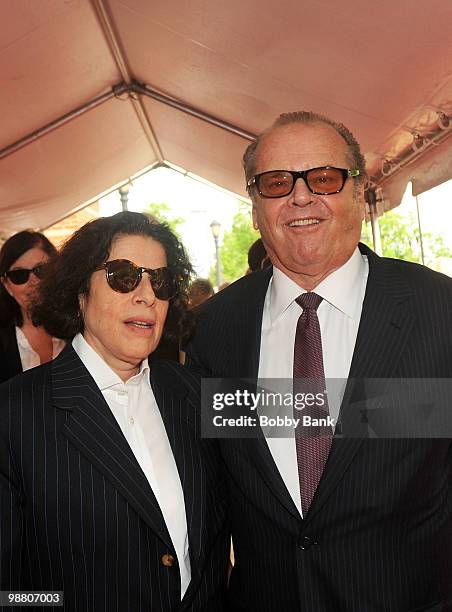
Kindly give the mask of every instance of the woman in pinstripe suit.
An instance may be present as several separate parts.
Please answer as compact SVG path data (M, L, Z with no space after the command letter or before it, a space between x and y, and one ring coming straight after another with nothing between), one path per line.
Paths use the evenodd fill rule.
M167 610L222 611L228 555L228 532L225 522L225 494L215 447L207 440L200 440L198 413L199 397L198 379L175 363L157 362L150 368L147 357L156 348L164 330L181 332L186 310L186 289L191 268L181 244L168 228L139 213L124 212L86 224L68 241L42 287L42 300L36 311L49 333L68 341L68 346L55 361L29 371L0 387L0 496L1 590L64 591L64 610L153 611Z

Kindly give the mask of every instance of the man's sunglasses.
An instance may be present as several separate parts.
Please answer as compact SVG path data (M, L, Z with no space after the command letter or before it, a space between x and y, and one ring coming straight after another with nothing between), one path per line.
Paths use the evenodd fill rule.
M45 265L41 264L31 269L22 268L18 268L7 271L4 275L15 285L21 285L27 283L29 279L31 273L33 273L38 279L42 279L44 275L44 271Z
M159 299L164 300L168 300L176 296L177 290L176 284L168 267L162 267L157 269L153 269L137 266L132 262L126 259L119 259L105 262L98 270L106 269L106 279L109 285L115 292L126 293L133 291L140 284L143 273L147 273L149 277L154 294Z
M288 196L292 191L298 178L302 178L310 192L316 195L330 195L339 193L343 188L348 177L358 177L360 173L358 169L351 170L347 169L326 166L324 167L317 167L302 171L278 170L267 171L256 175L249 180L247 184L248 187L255 186L259 194L265 198L277 198Z

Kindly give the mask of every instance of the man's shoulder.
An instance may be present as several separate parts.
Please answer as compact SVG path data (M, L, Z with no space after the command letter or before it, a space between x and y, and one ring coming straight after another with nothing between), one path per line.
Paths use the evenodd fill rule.
M272 268L268 269L254 272L243 277L234 282L224 289L202 304L196 310L197 316L202 315L226 308L230 308L235 306L242 307L244 302L260 296L265 295L272 273Z
M370 275L370 279L374 281L380 282L390 289L393 286L404 286L415 294L422 294L431 290L434 294L450 296L452 292L452 278L444 274L431 269L421 264L400 259L379 256L366 245L360 244L359 246L361 253L367 257L369 263Z
M190 393L199 394L200 382L200 378L196 373L176 362L172 360L159 360L151 363L151 380L161 387L177 394L182 394Z
M424 292L427 290L434 290L448 294L452 293L452 278L446 275L418 263L393 258L379 257L380 264L389 270L396 271L415 292Z

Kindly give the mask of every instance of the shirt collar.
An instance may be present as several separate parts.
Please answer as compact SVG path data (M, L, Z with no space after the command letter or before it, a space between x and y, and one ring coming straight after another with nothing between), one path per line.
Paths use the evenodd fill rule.
M72 346L83 363L93 378L100 390L103 391L115 385L133 384L131 385L139 384L144 375L148 381L150 370L147 359L144 359L140 365L140 371L125 382L120 378L100 356L86 341L82 334L78 333L74 338L72 342Z
M30 346L28 341L25 335L21 329L20 327L16 326L15 331L16 329L16 337L17 341L21 348L26 349L30 349Z
M33 350L27 338L20 327L15 326L16 334L16 338L18 343L20 347L26 350L32 351ZM60 352L65 345L65 341L55 337L52 337L53 349L54 357Z
M350 318L358 317L359 311L357 301L359 297L362 277L366 272L365 256L356 248L349 260L339 268L326 277L314 290L319 295L327 302ZM271 294L271 304L270 309L272 324L294 302L297 297L306 291L280 270L274 267L270 290Z

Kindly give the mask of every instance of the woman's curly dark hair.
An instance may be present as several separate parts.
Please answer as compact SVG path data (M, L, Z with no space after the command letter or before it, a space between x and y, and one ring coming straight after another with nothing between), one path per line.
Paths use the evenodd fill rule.
M168 312L163 335L168 338L181 339L190 331L192 318L187 310L189 278L192 272L192 267L182 244L166 223L161 222L152 217L142 213L126 211L111 216L97 219L86 224L75 232L64 245L58 257L50 264L48 272L40 287L41 299L33 310L33 314L51 335L70 341L76 334L84 332L84 323L79 304L79 296L88 295L91 275L108 259L113 241L120 236L133 235L149 237L161 244L166 254L167 265L173 276L177 290L175 297L170 300Z
M3 245L0 251L0 277L4 277L5 273L10 270L11 266L25 253L34 248L41 248L51 259L57 255L57 251L54 245L50 242L46 236L41 233L29 230L23 230L10 237ZM12 323L20 327L24 321L20 307L16 301L6 290L2 283L0 283L0 326L4 326Z

